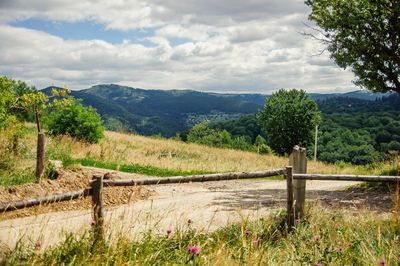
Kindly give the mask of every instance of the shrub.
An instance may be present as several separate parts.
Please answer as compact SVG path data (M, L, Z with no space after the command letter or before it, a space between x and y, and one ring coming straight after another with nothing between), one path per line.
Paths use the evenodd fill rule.
M104 135L104 128L100 117L94 108L83 106L78 100L72 100L68 106L59 107L53 110L48 116L47 122L48 130L51 135L69 135L72 137L92 143L97 143Z

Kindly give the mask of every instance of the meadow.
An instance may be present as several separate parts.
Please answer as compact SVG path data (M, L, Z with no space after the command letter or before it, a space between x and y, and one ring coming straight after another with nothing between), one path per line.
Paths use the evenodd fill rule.
M286 213L281 209L264 218L256 221L245 220L207 233L191 228L190 224L181 230L171 229L160 235L152 232L145 233L141 239L133 241L122 235L115 240L94 241L93 234L91 230L82 235L67 235L59 245L44 249L40 242L20 242L15 249L2 251L4 265L317 265L400 265L400 228L398 216L389 216L366 210L354 212L346 210L328 209L317 204L308 205L306 218L296 224L296 229L289 233L285 225ZM147 137L111 132L106 132L105 138L98 144L89 144L75 140L67 136L52 138L48 137L46 142L47 160L61 160L66 167L79 172L79 165L93 166L157 176L185 175L205 173L263 170L283 167L288 163L288 158L227 149L220 149L173 140ZM2 162L6 165L0 172L2 186L11 186L34 181L35 136L33 128L28 128L20 142L19 154L3 156ZM342 163L328 164L309 160L308 173L393 174L398 170L398 165L391 162L365 166L354 166ZM1 147L5 147L6 140L3 135L0 139Z

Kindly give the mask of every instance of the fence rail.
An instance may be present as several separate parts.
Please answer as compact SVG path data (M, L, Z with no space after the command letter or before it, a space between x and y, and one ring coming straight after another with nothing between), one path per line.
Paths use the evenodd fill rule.
M93 210L93 215L96 226L96 239L103 238L104 234L103 223L104 216L102 196L103 187L118 186L141 186L163 184L176 184L194 182L201 182L258 178L269 177L284 175L286 179L287 189L287 224L290 231L294 226L294 221L303 217L306 192L306 180L356 181L377 182L400 182L400 176L383 176L361 175L317 174L306 174L307 170L307 161L305 149L295 146L292 153L289 158L289 165L285 168L274 169L266 171L246 172L223 173L204 175L180 176L166 177L162 178L156 177L150 177L146 179L133 179L105 180L103 175L94 175L91 183L91 187L75 191L40 197L33 199L27 199L15 202L0 205L0 212L4 212L42 204L75 199L81 197L92 196Z
M333 174L335 175L327 174L293 174L293 179L304 180L321 180L342 181L354 181L375 182L399 182L400 180L400 176L383 176L361 175L341 175Z

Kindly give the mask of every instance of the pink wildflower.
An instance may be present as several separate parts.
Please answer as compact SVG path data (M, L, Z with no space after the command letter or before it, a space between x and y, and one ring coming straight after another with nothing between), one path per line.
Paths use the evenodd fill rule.
M92 226L96 225L96 221L95 220L91 220L89 224Z
M248 228L246 228L244 233L247 238L251 233L251 229L250 231Z
M314 265L316 266L323 266L323 264L319 262Z
M316 236L315 235L313 239L315 240L313 241L320 241L321 240L321 236L317 235Z
M42 243L40 242L36 242L35 245L35 249L40 249L42 247Z
M340 246L336 248L337 253L338 252L342 252L343 250L344 249Z
M167 236L171 236L169 235L173 232L172 231L171 229L167 229L166 234L167 232Z
M383 258L379 260L378 263L380 265L386 265L386 263L385 258L384 260Z
M199 254L201 252L201 248L196 246L188 246L188 251L193 254Z

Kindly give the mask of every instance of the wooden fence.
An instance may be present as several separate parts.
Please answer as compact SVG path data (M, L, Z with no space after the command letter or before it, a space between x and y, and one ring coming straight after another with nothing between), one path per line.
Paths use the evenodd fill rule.
M306 180L358 181L377 182L400 182L400 176L380 176L358 175L339 175L307 174L307 161L305 149L295 146L292 153L289 157L289 164L286 168L274 169L266 171L249 172L227 173L203 175L183 176L166 177L164 178L151 177L147 179L134 179L104 180L102 175L94 175L91 183L91 187L75 191L31 199L0 205L0 212L3 212L41 204L75 199L81 197L92 196L94 218L97 238L103 238L104 229L104 215L102 193L104 187L113 186L141 186L163 184L176 184L192 182L201 182L259 178L272 177L282 175L285 177L287 186L287 222L289 230L293 228L296 219L301 219L304 214L304 210L306 190Z

